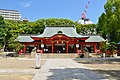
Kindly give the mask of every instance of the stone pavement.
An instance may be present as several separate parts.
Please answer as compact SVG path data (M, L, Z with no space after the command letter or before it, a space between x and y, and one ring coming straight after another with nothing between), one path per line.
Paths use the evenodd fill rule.
M97 74L94 72L89 70L81 64L74 61L75 60L69 59L48 59L45 64L45 65L41 67L41 68L36 74L33 78L33 80L107 80L109 79L104 79L106 78L101 75Z

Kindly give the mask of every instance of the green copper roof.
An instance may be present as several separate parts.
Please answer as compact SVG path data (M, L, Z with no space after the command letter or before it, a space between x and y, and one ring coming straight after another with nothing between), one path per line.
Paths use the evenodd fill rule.
M95 36L91 36L86 40L84 41L86 42L101 42L106 40L104 39L99 35L93 35Z
M63 34L69 37L73 37L82 38L87 37L89 36L84 36L80 35L76 32L76 28L73 26L49 26L45 27L43 34L37 36L33 36L31 37L36 37L40 38L45 37L51 37L57 34Z
M19 35L16 39L15 41L24 42L33 42L34 40L29 36L31 35Z

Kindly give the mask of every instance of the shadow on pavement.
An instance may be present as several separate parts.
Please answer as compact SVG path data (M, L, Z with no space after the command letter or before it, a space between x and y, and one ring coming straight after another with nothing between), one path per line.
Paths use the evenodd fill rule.
M112 80L112 79L116 80L120 80L120 70L92 70L106 76L108 79Z
M106 78L101 75L97 74L94 72L90 70L82 68L66 68L64 69L50 69L49 73L50 72L53 74L50 76L46 76L49 78L46 80L102 80L100 79L104 80Z

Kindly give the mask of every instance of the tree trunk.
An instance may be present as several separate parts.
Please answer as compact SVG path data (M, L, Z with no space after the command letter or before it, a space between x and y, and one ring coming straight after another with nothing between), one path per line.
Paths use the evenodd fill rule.
M6 41L5 41L2 49L3 53L5 51L6 43Z

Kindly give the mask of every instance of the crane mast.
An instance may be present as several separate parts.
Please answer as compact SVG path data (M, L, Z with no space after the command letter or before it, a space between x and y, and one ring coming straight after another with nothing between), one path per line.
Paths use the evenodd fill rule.
M86 15L88 8L90 4L90 0L89 0L86 6L86 8L82 14L82 18L80 19L84 19L82 20L86 19Z
M92 24L91 20L88 18L86 18L86 14L90 4L90 0L89 0L83 13L82 14L81 20L77 21L81 24Z

